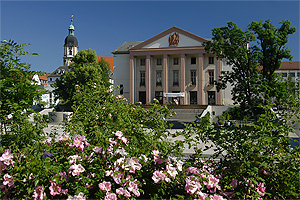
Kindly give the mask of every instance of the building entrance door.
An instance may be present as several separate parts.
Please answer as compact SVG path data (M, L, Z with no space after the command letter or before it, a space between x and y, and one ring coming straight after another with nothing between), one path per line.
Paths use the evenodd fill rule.
M208 91L208 105L215 105L216 100L215 99L215 91Z
M146 92L144 91L140 91L139 94L139 102L143 103L141 104L146 104Z
M190 94L190 104L192 105L193 104L197 104L197 92L195 91L191 91Z

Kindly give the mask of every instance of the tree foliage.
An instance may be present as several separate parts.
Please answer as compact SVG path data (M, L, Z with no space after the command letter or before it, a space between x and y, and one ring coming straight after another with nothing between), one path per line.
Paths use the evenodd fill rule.
M57 79L53 86L56 87L54 92L66 107L70 110L74 102L74 96L79 88L76 87L80 86L81 88L92 85L102 85L109 90L110 83L109 82L109 71L110 71L108 62L102 59L97 62L97 56L95 51L90 49L86 49L81 51L76 54L72 60L74 63L69 66L69 71L64 73L59 79Z
M289 35L295 32L295 27L290 27L290 23L288 20L281 22L281 27L277 28L271 24L270 20L249 23L248 30L244 31L237 27L233 22L229 22L226 27L214 28L212 34L213 36L212 41L205 42L205 48L207 52L215 53L218 59L223 59L227 64L232 66L232 70L222 72L222 73L217 82L217 89L224 89L229 82L233 87L232 92L233 100L236 104L240 104L244 110L249 107L253 114L255 113L253 109L259 105L263 104L273 98L279 101L284 97L284 91L279 92L276 88L280 85L279 80L276 74L274 74L275 70L280 68L282 59L292 59L290 52L286 46Z
M1 90L0 109L0 122L2 127L9 123L9 120L12 119L16 120L27 116L33 105L33 99L38 100L40 96L44 93L39 87L38 85L34 83L31 76L37 73L41 74L41 72L34 72L30 71L30 65L26 63L21 63L21 56L30 55L38 55L35 53L31 53L24 51L24 47L28 46L30 44L22 44L20 45L15 42L10 40L9 41L3 40L5 41L1 41L0 48L0 53L1 57L0 59L1 69L0 86ZM1 128L1 133L3 130Z

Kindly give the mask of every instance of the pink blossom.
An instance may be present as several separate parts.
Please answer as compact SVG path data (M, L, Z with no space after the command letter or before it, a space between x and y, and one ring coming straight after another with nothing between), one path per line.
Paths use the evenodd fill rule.
M105 197L104 196L104 200L117 200L117 197L115 193L107 193Z
M81 157L78 155L72 155L74 156L69 156L68 159L70 164L76 163L76 159L77 160L81 161Z
M218 183L219 183L219 179L218 179L212 175L210 175L208 176L209 182L208 183L204 181L203 183L207 186L208 190L209 189L217 187L219 188Z
M96 146L96 147L93 148L93 151L96 153L101 153L102 152L102 148Z
M100 184L98 185L101 190L109 192L111 189L111 183L109 182L103 181L102 183L98 183Z
M124 96L120 95L117 95L116 98L122 98Z
M84 146L83 142L81 137L76 137L73 142L73 145L81 150L83 150Z
M1 161L0 162L0 173L6 169L6 165Z
M268 177L269 173L264 170L263 169L263 174L267 175Z
M174 99L175 104L178 105L179 104L177 99Z
M76 164L72 165L69 169L69 175L71 172L73 176L79 176L80 174L81 173L85 171L84 167L80 164L76 165L78 164Z
M135 190L138 190L138 186L135 182L131 181L129 181L128 184L128 190L132 192Z
M266 187L265 188L264 183L258 182L260 183L256 185L258 186L256 189L257 192L262 196L263 196L265 195L265 191Z
M197 191L196 194L198 195L198 199L201 200L205 200L208 196L208 194L204 193L200 192L202 191Z
M59 138L59 142L65 141L69 139L70 138L66 135L64 135Z
M199 188L199 191L202 187L199 181L197 180L199 179L193 176L190 177L186 178L186 184L184 189L188 192L187 193L191 194L191 195L195 193Z
M134 195L138 197L140 196L140 194L139 190L135 189L136 190L133 190Z
M124 195L126 197L131 197L130 193L126 190L122 188L118 188L117 190L116 188L116 193L122 195Z
M8 187L12 187L14 185L13 178L13 177L6 173L3 177L4 181L3 179L3 185L7 185Z
M50 138L46 140L46 144L50 146L51 144L51 138Z
M60 195L62 191L61 190L61 185L56 183L54 179L53 181L49 181L51 182L51 186L49 187L50 193L52 196L59 195Z
M5 151L0 158L0 162L1 160L5 165L9 166L11 163L13 166L14 162L13 159L12 161L13 155L11 154L11 150L9 149L5 150Z
M169 176L172 176L174 179L178 173L175 167L174 167L170 164L166 166L167 173L171 175Z
M108 115L109 119L113 118L112 117L112 114L110 112Z
M113 138L109 138L109 141L111 145L117 145L117 143L115 139Z
M129 170L130 173L135 173L135 170L140 170L142 166L139 162L139 159L135 157L131 157L133 158L127 158L126 161L126 165L124 166L125 170Z
M70 196L69 195L67 200L85 200L86 198L82 192L78 193L80 194L74 196L74 197Z
M42 186L37 186L35 189L33 194L32 197L34 200L42 200L46 197L46 193L44 191L44 187Z
M117 184L120 184L121 183L121 179L122 175L121 173L114 173L116 174L112 174L112 176L114 180Z
M128 143L127 138L123 137L121 137L121 139L127 146Z
M118 132L112 133L115 134L118 138L119 140L123 135L124 134L120 131L116 131Z
M164 171L160 171L156 170L153 174L152 178L154 182L154 183L158 183L160 181L164 181L166 177L166 175L162 172Z
M189 167L186 169L186 173L187 172L191 174L199 174L199 172L197 168L193 167Z
M67 179L66 172L61 172L59 173L60 179L61 181L63 178Z
M212 200L225 200L223 197L215 194L213 195L211 195L210 198Z
M161 155L161 153L157 150L153 150L151 153L152 155L157 156Z

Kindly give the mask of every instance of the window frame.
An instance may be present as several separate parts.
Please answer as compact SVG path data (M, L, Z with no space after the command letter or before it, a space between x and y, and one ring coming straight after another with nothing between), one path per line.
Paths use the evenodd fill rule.
M197 60L196 57L191 57L191 65L196 65L197 64ZM194 61L194 62L193 63L193 61Z
M208 76L209 80L208 81L209 85L214 85L215 77L215 76L214 72L215 74L214 70L208 70Z
M156 71L156 86L162 86L162 71ZM160 74L160 77L158 77L158 74ZM158 78L160 78L159 82L158 79Z
M173 65L179 65L179 58L178 57L174 57L173 60Z
M140 71L140 85L141 87L145 87L145 81L146 83L145 78L145 71ZM143 77L142 75L143 73Z
M190 73L191 84L194 86L196 85L196 79L197 75L196 70L191 70Z
M208 64L214 64L214 57L209 57Z
M161 58L157 58L157 60L156 61L158 66L161 66L162 64L162 59Z
M179 86L179 70L173 70L173 86ZM177 76L176 78L175 74L176 72ZM177 80L178 81L175 81L175 77Z
M146 59L145 58L141 58L140 61L140 66L145 66L146 64Z

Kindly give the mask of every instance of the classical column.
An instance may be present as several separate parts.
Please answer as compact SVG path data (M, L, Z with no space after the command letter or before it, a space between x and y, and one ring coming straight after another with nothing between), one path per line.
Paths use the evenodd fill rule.
M222 68L222 62L221 60L217 60L217 80L218 80L221 74ZM221 89L218 93L217 91L217 100L216 104L218 105L222 105L222 91Z
M130 57L130 95L129 99L130 103L134 103L134 92L135 94L134 87L134 76L135 78L134 70L135 72L134 67L134 58L131 54Z
M146 60L146 75L145 73L146 79L146 104L150 104L151 102L151 75L150 60L150 55L147 55Z
M168 62L167 58L168 58L167 54L164 54L163 59L163 93L168 93ZM166 104L167 100L168 102L168 97L164 97L163 100L163 104Z
M203 97L203 54L199 54L198 57L198 96L197 100L198 105L202 105L203 103L203 99L202 101Z
M181 76L180 81L180 86L181 90L180 88L181 93L185 93L185 54L181 54L181 65L180 78ZM184 105L186 104L185 101L185 97L181 97L180 103Z

